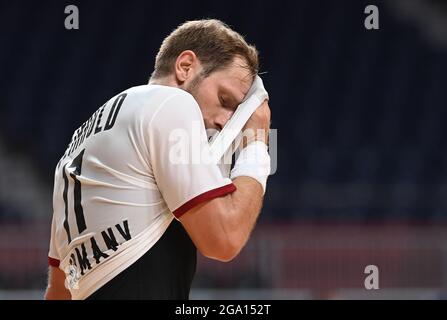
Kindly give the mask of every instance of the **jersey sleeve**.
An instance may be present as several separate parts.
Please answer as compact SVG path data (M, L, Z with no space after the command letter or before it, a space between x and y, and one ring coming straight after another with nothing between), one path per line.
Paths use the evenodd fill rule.
M230 179L223 177L217 164L211 162L211 155L203 120L199 106L193 97L186 92L180 92L163 102L150 121L148 131L149 151L152 170L159 189L168 207L177 219L192 208L201 203L232 192L237 189Z

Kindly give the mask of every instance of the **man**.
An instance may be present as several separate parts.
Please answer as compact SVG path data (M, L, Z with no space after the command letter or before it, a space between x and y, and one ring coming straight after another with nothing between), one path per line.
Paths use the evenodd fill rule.
M204 256L221 261L230 261L238 254L247 241L261 209L269 167L270 159L267 152L267 135L254 135L250 141L244 141L244 147L229 177L224 177L215 163L203 161L173 161L173 132L185 132L190 142L181 146L189 156L198 150L206 156L209 151L206 129L221 130L245 97L258 71L258 52L239 35L219 20L200 20L185 23L172 32L162 43L149 84L129 89L111 99L94 113L74 134L68 148L56 167L53 201L53 218L49 257L49 280L46 299L188 299L196 264L196 247ZM269 131L270 111L266 100L247 121L244 129ZM194 129L200 133L194 137Z

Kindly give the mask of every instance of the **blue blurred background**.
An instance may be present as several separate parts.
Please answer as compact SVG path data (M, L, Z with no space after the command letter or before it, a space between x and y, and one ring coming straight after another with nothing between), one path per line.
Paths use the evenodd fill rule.
M203 18L218 18L229 24L259 48L264 82L271 98L273 128L278 129L277 172L270 178L263 212L252 238L240 256L227 265L200 258L192 298L199 298L348 298L443 298L447 284L447 178L446 126L447 110L447 6L443 0L394 0L204 1L13 1L0 0L0 298L40 298L46 281L46 259L49 239L53 171L74 130L110 97L129 87L146 83L153 69L154 59L162 40L178 25L187 20ZM381 289L369 291L364 288L365 265L379 266ZM380 30L368 30L364 27L365 7L371 3L379 8ZM78 5L80 16L79 30L64 29L65 5Z

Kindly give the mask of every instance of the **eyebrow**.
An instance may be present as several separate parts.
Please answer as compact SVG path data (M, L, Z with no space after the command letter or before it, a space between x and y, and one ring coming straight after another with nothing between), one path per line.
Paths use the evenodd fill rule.
M241 99L240 99L239 98L239 94L236 94L226 86L222 86L223 91L228 95L231 100L232 103L235 104L235 108L242 102L246 95L246 93L244 94L243 95ZM240 101L239 103L239 99Z

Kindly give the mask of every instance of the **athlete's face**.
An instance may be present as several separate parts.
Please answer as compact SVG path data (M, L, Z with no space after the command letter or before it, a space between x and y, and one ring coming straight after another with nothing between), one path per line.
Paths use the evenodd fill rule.
M232 64L225 68L211 73L210 75L204 78L200 73L194 78L185 89L193 95L200 107L203 116L206 129L215 129L220 131L231 117L240 103L241 103L248 91L252 83L253 79L249 71L245 66L243 59L236 57Z

